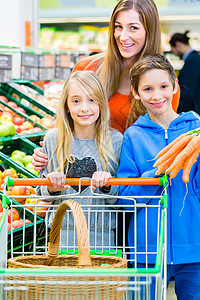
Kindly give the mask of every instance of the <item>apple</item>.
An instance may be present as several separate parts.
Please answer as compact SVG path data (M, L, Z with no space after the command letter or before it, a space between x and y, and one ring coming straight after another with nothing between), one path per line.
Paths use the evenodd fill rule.
M1 95L0 97L0 101L1 100L4 102L8 103L8 99L4 96Z
M20 227L24 226L23 225L23 220L17 220L13 222L13 229Z
M35 127L31 129L31 133L36 133L44 131L39 127Z
M21 130L20 133L20 135L25 135L30 134L30 131L28 130Z
M17 108L18 106L15 102L11 101L9 101L8 104L10 107Z
M14 124L19 126L22 125L25 120L25 119L19 116L14 116L16 117L12 117L14 118L12 119Z
M31 122L27 121L26 120L23 124L25 127L26 125L28 129L32 129L34 126Z
M11 156L11 159L15 161L19 161L19 162L23 163L23 157L18 154L15 154Z
M11 153L11 157L15 155L18 155L22 157L23 159L26 155L26 153L20 150L15 150Z
M30 194L28 188L25 186L14 186L11 192L11 196L26 196ZM16 198L16 201L20 203L25 203L25 199L27 198Z
M48 210L49 206L52 203L50 202L45 202L41 200L40 199L37 203L37 215L41 217L45 217L46 215L46 211ZM30 199L26 199L26 202L27 206L29 205L27 204L35 204L35 201L38 199L36 198L28 198ZM32 205L32 207L26 207L29 209L34 212L34 208ZM44 207L41 207L41 205L44 205Z
M35 194L36 196L36 188L34 188L31 186L26 187L30 190L29 191L30 195Z
M16 133L16 130L15 125L11 122L5 123L6 127L7 125L9 129L9 135L12 136Z
M31 220L25 219L25 225L27 225L33 222L29 221Z
M48 117L44 117L40 120L40 124L47 128L51 128L52 122L52 120Z
M26 155L23 159L23 164L24 162L25 167L30 163L32 163L33 159L34 158L30 155Z
M12 213L12 219L13 221L18 220L20 219L19 214L16 210L13 210ZM9 208L8 213L8 223L11 223L11 211Z
M16 110L25 114L26 114L25 110L21 107L17 107Z
M12 122L12 118L14 118L11 116L13 115L8 112L3 112L0 117L0 121L3 123L10 122Z
M6 176L8 176L12 178L18 178L17 172L15 170L7 169L3 172L2 176L3 180Z
M0 212L3 212L2 204L2 200L0 200Z
M29 129L26 123L25 125L23 124L21 125L19 125L19 126L21 130L21 131L28 130Z
M37 116L35 115L30 115L29 117L36 122L39 123L41 119Z
M0 125L0 137L3 137L8 136L10 131L9 132L9 127L5 125Z
M32 163L28 163L26 166L26 168L31 170L34 169L34 165Z

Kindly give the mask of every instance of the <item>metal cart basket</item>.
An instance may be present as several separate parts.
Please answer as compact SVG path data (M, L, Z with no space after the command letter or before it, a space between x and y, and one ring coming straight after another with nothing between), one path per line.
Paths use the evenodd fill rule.
M28 206L34 208L34 217L33 248L28 252L24 244L16 249L12 248L13 244L11 240L11 257L46 254L48 249L48 241L50 228L49 221L59 205L55 201L70 199L76 200L81 206L86 218L90 235L91 254L100 255L121 256L127 259L129 268L125 269L108 268L106 264L100 268L41 268L23 268L13 269L7 268L7 226L8 210L5 202L9 202L11 211L18 208L16 201L12 201L6 194L7 187L11 185L51 185L50 181L46 179L31 178L27 179L13 179L7 178L5 182L3 200L4 212L0 222L0 299L53 299L74 299L142 299L166 299L166 249L167 227L167 181L165 176L158 178L147 178L109 179L108 183L112 185L160 185L161 192L159 196L145 196L141 198L156 199L153 205L138 202L139 196L129 197L112 196L108 194L97 194L93 192L91 179L86 178L76 179L67 179L66 183L70 185L78 185L79 189L76 193L63 196L39 197L34 204ZM61 235L59 250L59 254L77 255L78 249L75 227L70 227L71 221L71 212L67 210L66 217L68 221L66 225L65 236ZM148 243L148 216L151 209L157 212L157 235L157 246L155 251L149 250ZM40 204L40 200L50 201L49 208L46 212L44 227L45 236L41 245L37 240L37 210L42 211L45 206ZM141 209L145 211L145 236L146 246L144 251L138 250L137 239L138 213ZM127 231L126 219L130 219L131 214L134 214L134 246L129 246L126 239ZM132 205L127 205L126 209L122 209L120 205L116 205L116 197L131 200ZM88 185L91 191L91 196L81 196L81 185ZM40 286L38 292L29 290L33 285ZM141 256L145 258L145 263L142 268L139 261ZM120 227L118 222L120 214L123 221ZM27 206L19 204L20 208L27 210ZM89 291L91 286L95 287L91 295ZM155 259L155 264L148 264L152 261L151 257ZM111 286L116 285L115 294ZM22 228L25 235L25 221ZM11 237L13 230L11 217ZM73 285L73 295L69 292ZM104 291L103 298L101 291L103 285Z

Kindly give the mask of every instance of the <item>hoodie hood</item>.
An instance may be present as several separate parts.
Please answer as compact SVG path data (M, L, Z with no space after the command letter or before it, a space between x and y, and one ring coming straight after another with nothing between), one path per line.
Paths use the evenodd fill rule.
M172 121L168 129L178 130L181 129L187 128L189 123L192 121L196 121L200 119L200 116L196 113L192 111L189 112L183 113L181 113L176 119ZM137 120L132 126L136 126L148 128L151 128L156 131L163 130L163 127L154 122L149 118L149 114L147 112L144 116L140 116Z

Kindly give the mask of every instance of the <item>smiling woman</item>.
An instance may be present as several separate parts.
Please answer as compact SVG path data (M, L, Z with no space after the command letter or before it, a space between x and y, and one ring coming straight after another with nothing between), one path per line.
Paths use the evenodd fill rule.
M130 83L129 73L130 69L139 58L145 55L156 53L161 53L161 35L159 18L156 6L153 0L120 0L115 7L111 16L109 27L109 34L107 52L86 58L78 62L73 71L82 70L93 70L98 74L107 92L109 100L109 105L111 117L111 126L123 133L128 125L131 125L135 120L132 115L128 118L131 104ZM179 99L179 93L174 96L172 104L175 111L177 110ZM137 118L139 114L137 111Z

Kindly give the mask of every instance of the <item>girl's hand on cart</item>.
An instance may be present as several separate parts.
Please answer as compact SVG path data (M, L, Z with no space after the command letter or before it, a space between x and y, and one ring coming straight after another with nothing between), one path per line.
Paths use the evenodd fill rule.
M44 153L42 152L42 148L38 148L34 149L34 154L32 155L33 159L32 164L34 165L34 169L37 170L41 170L47 165L48 161L48 156Z
M49 193L50 192L54 192L63 191L70 188L70 186L65 184L66 179L66 175L64 173L60 172L52 172L47 175L47 177L53 184L53 186L48 186Z
M108 181L108 179L112 177L110 173L109 172L101 171L97 171L93 173L92 180L93 189L98 188L106 188L104 189L108 190L110 189L110 185L106 185L107 181Z

